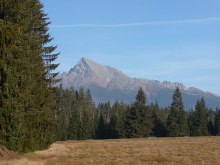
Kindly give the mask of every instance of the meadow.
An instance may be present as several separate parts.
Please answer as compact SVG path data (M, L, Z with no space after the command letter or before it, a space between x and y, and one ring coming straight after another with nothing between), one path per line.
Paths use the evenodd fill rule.
M193 165L215 165L220 164L220 137L185 137L183 138L153 138L133 139L111 140L95 140L75 141L57 142L52 145L48 150L40 151L23 155L19 159L11 160L1 160L0 164L15 165L62 165L68 165L72 164L77 165L85 165L89 164L102 165L128 164L141 165L141 164L148 165Z

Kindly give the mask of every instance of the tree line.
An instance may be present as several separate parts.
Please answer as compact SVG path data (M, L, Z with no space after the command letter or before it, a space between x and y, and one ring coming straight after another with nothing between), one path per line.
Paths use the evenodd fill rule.
M134 103L127 105L122 102L115 102L112 106L109 102L105 103L101 103L96 107L92 101L92 99L89 89L85 92L82 87L78 92L71 87L71 90L63 89L60 87L57 99L58 107L59 124L57 133L59 140L71 140L94 139L107 139L130 138L137 138L153 136L154 137L173 137L196 136L220 135L220 110L218 109L213 110L206 107L204 97L197 101L195 108L189 111L185 111L180 90L177 88L174 92L171 107L160 108L157 102L148 106L146 104L146 97L142 88L139 89Z

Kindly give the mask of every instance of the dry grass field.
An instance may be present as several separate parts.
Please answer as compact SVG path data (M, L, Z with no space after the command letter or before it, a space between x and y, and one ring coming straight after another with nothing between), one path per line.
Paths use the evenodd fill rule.
M153 138L139 139L117 140L102 140L98 141L92 140L84 141L80 141L58 142L54 144L47 150L33 153L22 156L20 159L8 161L4 160L0 160L0 164L15 165L84 165L88 165L92 164L99 165L116 165L131 164L138 165L142 164L147 165L191 165L220 165L220 137L198 137L194 138Z

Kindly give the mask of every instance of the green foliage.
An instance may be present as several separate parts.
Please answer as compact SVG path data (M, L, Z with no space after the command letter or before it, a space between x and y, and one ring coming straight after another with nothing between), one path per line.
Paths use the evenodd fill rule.
M190 132L192 136L207 136L208 134L208 115L207 108L206 108L204 99L202 97L202 99L197 101L195 108L195 112L190 112L192 113L190 119L189 118L190 124ZM212 121L210 121L209 125L211 128Z
M126 117L127 111L127 106L123 103L115 102L113 106L112 106L110 122L109 126L110 138L114 139L117 138L124 138L126 137L125 126Z
M150 109L153 124L152 133L151 135L153 136L160 137L165 137L166 135L166 127L164 122L162 121L161 116L162 115L159 109L160 109L157 102L156 102L155 106L154 104L151 104L149 107L149 111Z
M171 108L159 108L158 104L152 104L147 107L144 100L146 97L141 88L137 95L136 100L132 105L128 106L121 102L116 102L111 106L109 102L105 103L100 103L96 108L93 103L91 94L89 90L85 92L83 88L78 91L73 90L73 88L69 90L64 90L60 87L60 91L57 97L58 117L59 122L57 131L59 140L69 140L92 139L92 138L99 139L135 138L153 136L159 137L174 136L188 136L188 126L190 129L190 135L193 135L192 132L197 126L195 116L196 112L192 111L186 113L183 108L181 94L178 89L175 91ZM214 110L210 110L209 115L209 119L217 125L211 129L217 130L218 124ZM186 122L188 117L188 123Z
M146 97L142 88L140 88L136 97L136 102L133 104L132 104L130 109L129 110L126 123L126 127L127 137L131 138L138 137L145 137L149 136L151 132L152 126L151 116L149 110L147 109L146 102Z
M207 110L204 99L202 98L201 100L197 102L196 107L195 107L198 120L198 129L197 127L198 135L202 136L200 135L204 136L208 135L208 121Z
M167 132L168 136L175 137L187 136L188 134L188 128L186 114L184 110L181 93L179 89L180 88L177 88L173 95L173 101L171 105L170 115L169 115L167 123Z
M94 138L95 134L94 119L95 108L93 103L92 100L91 95L89 90L85 93L83 88L81 88L79 92L74 90L72 87L70 90L65 90L61 88L59 90L59 95L58 93L59 98L57 102L57 113L59 124L58 122L57 134L58 140L70 140L85 139L89 139Z
M146 105L146 97L144 92L142 88L140 86L140 88L136 97L136 103L139 104Z
M220 111L219 108L216 112L215 121L215 134L219 136L220 136Z
M44 45L49 43L51 40L47 32L48 28L47 18L42 9L43 5L37 0L30 1L26 0L14 1L9 0L5 1L1 1L0 20L0 46L0 105L0 143L10 149L15 151L24 152L32 151L47 148L55 139L55 134L54 130L56 126L55 111L56 106L54 89L51 87L52 77L50 83L45 75L46 66L44 64L43 58L42 54L44 50ZM55 48L48 53L54 52ZM56 69L55 67L50 70Z
M74 103L76 99L76 95L74 90L72 88L69 90L63 90L62 86L61 85L59 89L57 92L57 116L58 120L57 135L58 140L59 140L63 141L68 139L68 135L67 131L69 127L70 119L70 117L72 117L71 111ZM75 133L71 135L73 136L78 133ZM75 128L74 130L76 130Z
M101 113L98 121L98 125L96 133L96 138L99 139L107 139L107 134L106 136L107 132L107 128L106 123L105 123L103 114Z
M103 139L110 138L109 128L111 115L111 106L109 102L105 103L100 103L97 108L96 114L97 120L96 125L97 123L96 128L97 128L96 131L96 138L99 139Z

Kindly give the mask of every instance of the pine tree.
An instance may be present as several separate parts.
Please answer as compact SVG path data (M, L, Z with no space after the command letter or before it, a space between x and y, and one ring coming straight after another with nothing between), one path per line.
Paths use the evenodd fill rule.
M45 48L44 46L49 44L52 40L48 33L48 25L51 23L47 22L47 18L43 11L43 6L39 0L34 1L27 3L30 7L31 15L30 19L31 23L30 27L30 32L32 38L35 37L36 45L32 48L34 52L33 51L34 56L32 59L32 69L32 76L30 76L32 80L30 84L32 84L31 91L35 94L35 98L31 98L30 102L36 111L27 114L26 119L33 118L34 124L30 123L29 125L28 131L30 139L35 139L26 143L28 149L31 143L36 144L35 148L27 150L42 149L48 147L56 138L56 134L55 129L57 121L56 122L55 115L56 104L55 99L55 91L52 87L52 81L56 81L50 77L50 82L45 74L47 71L47 66L44 65L43 55ZM59 65L55 64L49 69L54 70ZM49 53L53 52L57 48L53 47ZM55 60L57 56L53 58L53 62ZM25 122L29 123L30 119ZM32 130L36 130L36 132L32 132Z
M95 138L95 120L94 122L95 118L95 108L96 108L94 103L93 102L91 93L89 89L87 89L85 98L86 102L85 109L86 107L86 113L85 113L87 117L84 118L84 120L87 120L88 117L88 121L87 130L88 134L87 138L92 139L90 138Z
M153 125L152 131L152 135L158 137L165 137L166 135L166 128L164 124L161 120L159 114L159 106L157 102L156 103L155 105L153 104L150 105L149 109L151 113Z
M169 115L167 123L167 130L168 136L174 137L183 136L189 135L188 134L188 128L186 116L183 105L181 93L179 89L180 88L177 88L174 93L173 96L173 101L171 105L170 115Z
M113 106L112 107L110 120L109 129L110 138L114 139L115 138L124 138L126 136L125 131L125 120L126 116L127 108L124 104L124 103L115 102Z
M95 109L94 104L93 104L91 95L89 90L87 90L86 95L83 88L81 87L79 92L76 92L76 98L73 102L72 107L71 105L69 119L69 124L67 132L68 132L68 139L73 139L71 140L78 139L90 139L94 137L95 137L94 117L94 113Z
M72 120L72 111L74 104L76 101L75 91L71 86L70 90L65 90L60 87L59 91L58 89L57 100L57 118L58 122L57 131L57 136L58 140L62 140L63 141L68 139L69 137L68 138L69 133L68 130L70 123L70 117Z
M152 123L150 114L147 109L146 102L146 97L142 88L140 88L136 97L136 101L131 107L128 113L128 115L126 123L126 129L127 135L129 138L138 137L145 137L150 135L152 128Z
M208 114L208 134L212 136L215 135L215 125L214 127L215 119L215 111L214 111L211 109L209 109Z
M109 132L108 137L109 135L110 139L114 139L118 138L117 125L118 119L117 112L112 112L111 114L109 126Z
M43 7L41 3L37 0L32 1L24 0L16 1L9 0L5 1L1 1L0 8L0 33L1 37L0 44L1 46L0 53L0 110L2 115L1 124L1 133L0 137L2 144L12 150L25 152L48 147L55 139L55 123L56 123L54 110L56 107L54 91L49 88L51 83L48 82L45 75L45 68L42 57L43 47L46 42L46 31L41 29L40 25L46 22L42 9ZM47 28L48 23L43 26ZM43 17L39 17L40 14ZM48 39L47 43L50 42Z
M202 99L197 101L195 108L194 126L194 130L193 135L196 136L207 136L208 134L208 123L207 108L206 108L204 99L202 97Z
M20 28L23 26L19 22L18 16L22 13L18 12L16 16L16 12L20 7L19 5L24 5L22 0L19 4L12 1L2 1L0 5L1 5L0 16L0 35L1 37L0 44L0 103L1 120L0 143L4 145L13 150L22 150L24 143L24 136L25 130L23 129L24 125L24 104L21 103L21 99L18 98L22 89L17 85L20 83L25 81L25 78L18 78L23 76L22 73L16 72L22 67L18 65L22 65L26 62L21 61L22 57L27 54L22 50L18 47L23 45L24 36ZM18 139L19 136L23 139Z
M190 136L197 136L198 121L197 115L196 114L194 110L190 110L188 116L188 124L190 132Z
M207 136L208 134L208 121L207 108L205 104L205 101L203 97L200 101L200 105L197 105L196 107L196 111L198 111L198 116L200 121L201 135L203 136Z
M220 134L220 110L218 109L216 110L215 123L215 134L219 136Z
M69 123L67 131L68 136L67 136L69 140L74 140L79 139L79 131L81 124L80 126L81 122L80 124L80 118L78 109L77 109L78 107L76 103L74 103L74 104L71 108L71 112L69 118Z
M96 138L99 139L106 139L107 135L106 137L106 124L105 123L103 114L101 112L98 122L98 127L96 131Z

